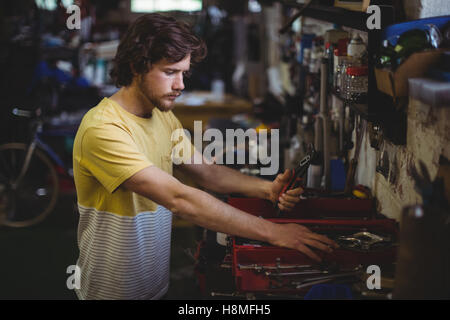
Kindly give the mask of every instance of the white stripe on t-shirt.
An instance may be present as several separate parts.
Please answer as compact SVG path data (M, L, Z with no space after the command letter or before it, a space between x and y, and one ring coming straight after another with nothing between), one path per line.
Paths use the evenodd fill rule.
M77 264L81 272L81 284L80 289L76 291L78 298L84 299L158 299L167 292L169 281L170 251L172 218L172 213L160 205L155 212L142 212L133 217L122 216L112 213L84 207L78 204L80 215L78 231L78 243L80 254Z

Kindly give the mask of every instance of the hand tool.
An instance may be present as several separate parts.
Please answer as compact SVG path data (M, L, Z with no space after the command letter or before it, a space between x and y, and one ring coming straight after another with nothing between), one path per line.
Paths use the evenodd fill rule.
M308 270L297 272L282 272L284 273L276 272L272 272L266 271L265 274L268 277L281 277L296 276L309 275L313 275L330 274L330 272L326 270L319 270L311 269L313 270Z
M348 274L346 273L359 271L363 268L362 267L361 265L357 266L357 267L350 269L339 270L334 267L327 269L323 270L313 269L296 272L282 272L284 273L276 272L271 272L265 271L265 275L269 277L281 277L294 276L313 275L317 274L328 275L332 276L333 275Z
M358 248L364 250L370 250L373 245L384 242L388 243L392 242L391 237L384 237L365 231L359 232L349 236L341 236L336 239L343 247L350 248Z
M288 286L293 286L296 290L318 284L330 282L334 280L342 281L347 279L345 278L353 278L358 279L361 273L362 269L362 265L360 265L355 268L343 273L334 274L326 276L317 277L304 279L299 281L292 281L287 283L278 278L277 285L271 281L271 288L282 288ZM274 280L275 281L276 277Z
M285 185L279 195L279 196L290 190L294 189L299 187L311 163L317 156L315 149L313 144L310 144L308 154L302 159L297 167L291 170L290 175L289 181ZM278 216L281 211L278 207L278 199L275 204L277 210Z
M310 265L288 265L268 266L255 264L243 265L239 264L238 267L241 270L250 270L261 271L270 270L291 269L307 269L313 267Z
M296 282L290 282L293 284L297 285L297 287L309 283L319 281L324 281L328 280L329 281L342 278L352 277L357 276L361 273L362 269L362 268L361 264L351 271L342 273L332 274L324 276L309 278Z
M356 172L360 150L362 143L363 138L366 130L367 122L365 119L360 119L360 123L355 127L356 133L355 131L356 139L355 152L352 160L350 161L348 169L347 174L345 189L345 193L350 193L353 188L354 184L354 180Z

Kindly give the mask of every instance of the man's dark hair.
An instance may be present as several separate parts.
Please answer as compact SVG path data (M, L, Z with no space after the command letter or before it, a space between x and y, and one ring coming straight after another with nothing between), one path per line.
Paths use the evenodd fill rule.
M161 14L152 13L140 17L131 24L126 33L121 40L114 61L114 65L111 72L111 76L117 87L126 86L132 84L133 72L137 74L144 74L148 72L152 64L157 62L164 58L171 62L175 63L180 61L190 54L192 64L200 62L206 55L207 51L205 43L192 32L190 28L186 23L178 21L171 17L161 15Z

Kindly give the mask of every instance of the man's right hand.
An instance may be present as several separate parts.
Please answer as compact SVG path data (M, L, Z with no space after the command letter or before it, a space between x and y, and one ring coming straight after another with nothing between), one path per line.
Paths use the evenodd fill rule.
M290 224L274 224L270 243L277 246L284 247L297 250L305 254L309 257L319 262L322 260L311 248L315 248L329 253L333 251L333 248L338 248L339 246L332 240L322 235L317 234L311 231L307 228L298 224L288 223Z

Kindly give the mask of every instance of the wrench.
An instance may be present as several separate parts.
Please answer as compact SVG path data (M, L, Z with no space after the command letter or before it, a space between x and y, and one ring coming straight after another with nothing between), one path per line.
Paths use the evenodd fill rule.
M352 270L353 271L341 273L318 277L304 279L298 282L293 283L298 284L300 285L314 281L327 280L331 280L348 277L358 275L361 271L363 266L359 266Z
M305 270L307 271L295 272L278 273L276 272L265 272L265 275L269 277L277 277L292 276L311 275L328 274L331 272L324 270L326 271L320 270Z
M268 266L253 264L245 265L239 264L238 267L241 270L253 270L260 271L269 270L288 269L305 269L310 268L313 266L311 265L286 265Z
M393 240L389 237L384 237L368 232L365 231L356 233L351 236L340 236L337 240L341 242L348 248L360 248L364 250L371 250L372 245L383 242L390 242Z

